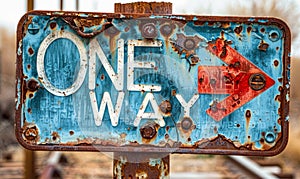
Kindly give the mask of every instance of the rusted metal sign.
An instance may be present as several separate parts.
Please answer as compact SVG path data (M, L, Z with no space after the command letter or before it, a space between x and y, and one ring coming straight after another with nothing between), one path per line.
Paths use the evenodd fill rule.
M19 22L17 42L16 119L16 134L20 143L28 149L45 150L116 151L199 153L255 155L275 155L282 151L287 143L288 137L290 32L285 23L280 20L272 18L227 17L212 17L198 16L96 13L46 12L36 11L25 15Z

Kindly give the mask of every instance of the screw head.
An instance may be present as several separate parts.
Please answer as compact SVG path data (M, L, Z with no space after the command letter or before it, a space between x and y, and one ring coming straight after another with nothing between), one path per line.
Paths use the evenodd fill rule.
M249 79L249 85L252 89L256 91L260 90L264 88L266 84L266 80L264 76L262 74L256 73L257 74L252 74Z
M181 122L181 127L182 129L187 131L191 129L193 125L193 122L191 118L189 117L184 117Z
M148 39L156 38L157 36L157 30L154 24L152 23L147 23L143 25L142 28L142 36L145 38L150 38Z

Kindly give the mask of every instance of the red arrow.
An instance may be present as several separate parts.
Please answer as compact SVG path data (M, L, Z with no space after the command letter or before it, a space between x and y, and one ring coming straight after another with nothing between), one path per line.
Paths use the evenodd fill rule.
M222 101L214 101L206 111L208 115L209 115L217 121L219 121L239 108L269 88L274 85L275 81L271 78L265 73L235 50L228 45L224 39L217 39L215 43L209 43L207 48L210 52L218 57L229 66L198 66L198 92L208 94L231 94Z

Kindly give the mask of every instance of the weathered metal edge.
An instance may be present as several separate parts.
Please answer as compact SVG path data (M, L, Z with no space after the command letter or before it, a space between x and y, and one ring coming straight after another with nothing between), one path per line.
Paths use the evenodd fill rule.
M285 96L285 98L281 98L280 110L280 119L278 119L282 126L282 135L274 147L273 147L267 151L253 150L213 149L185 148L180 148L176 149L172 148L146 147L142 145L138 147L124 146L102 146L84 145L76 146L54 145L33 145L25 142L22 137L22 129L20 120L23 106L17 103L24 100L24 93L16 91L16 106L15 129L15 134L18 141L24 148L31 150L47 150L88 151L119 152L144 152L177 153L209 154L215 154L226 155L231 154L240 155L273 156L279 154L284 150L288 142L289 120L288 122L289 108L289 101L290 91L289 87L290 79L289 81L290 61L291 39L291 33L289 27L283 20L272 17L255 17L251 16L247 17L229 16L210 16L188 15L171 15L157 15L163 18L168 18L174 20L197 21L231 22L255 23L267 25L271 24L281 28L285 35L283 61L284 59L283 68L283 83L280 96ZM16 51L17 55L16 68L16 84L20 83L20 89L25 90L24 80L20 78L23 74L22 61L22 53L17 49L21 49L21 45L20 41L23 37L23 25L29 15L48 15L60 17L65 16L70 16L84 18L97 18L101 17L110 18L131 18L129 19L137 18L150 17L154 14L126 14L108 13L74 12L68 11L64 12L50 11L32 11L25 14L20 20L17 27L17 47Z

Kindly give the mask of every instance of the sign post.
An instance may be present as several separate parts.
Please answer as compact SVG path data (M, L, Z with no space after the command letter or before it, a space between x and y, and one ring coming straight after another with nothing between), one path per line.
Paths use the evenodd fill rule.
M275 155L284 150L288 140L289 108L290 32L288 26L279 19L267 17L220 17L172 14L171 3L134 3L130 4L115 4L115 13L89 13L33 11L24 15L19 23L17 36L16 135L18 140L25 148L33 150L55 150L116 152L115 172L127 163L134 168L133 155L145 160L145 153L152 153L147 165L159 166L164 169L161 175L166 176L170 153L224 154L268 156Z
M146 152L148 153L122 152L114 152L113 171L113 178L117 179L122 178L169 178L170 170L170 157L169 153L154 153ZM172 4L163 2L161 3L153 3L139 2L137 3L129 3L125 4L117 3L115 5L115 13L129 13L152 14L172 14ZM153 124L148 124L141 128L140 132L144 139L148 139L149 140L153 139L157 132L154 122ZM156 30L152 29L152 24L147 26L145 24L145 28L144 37L145 35L151 39L154 35ZM165 108L165 111L167 111L168 103L170 108L171 106L170 102L160 106Z

